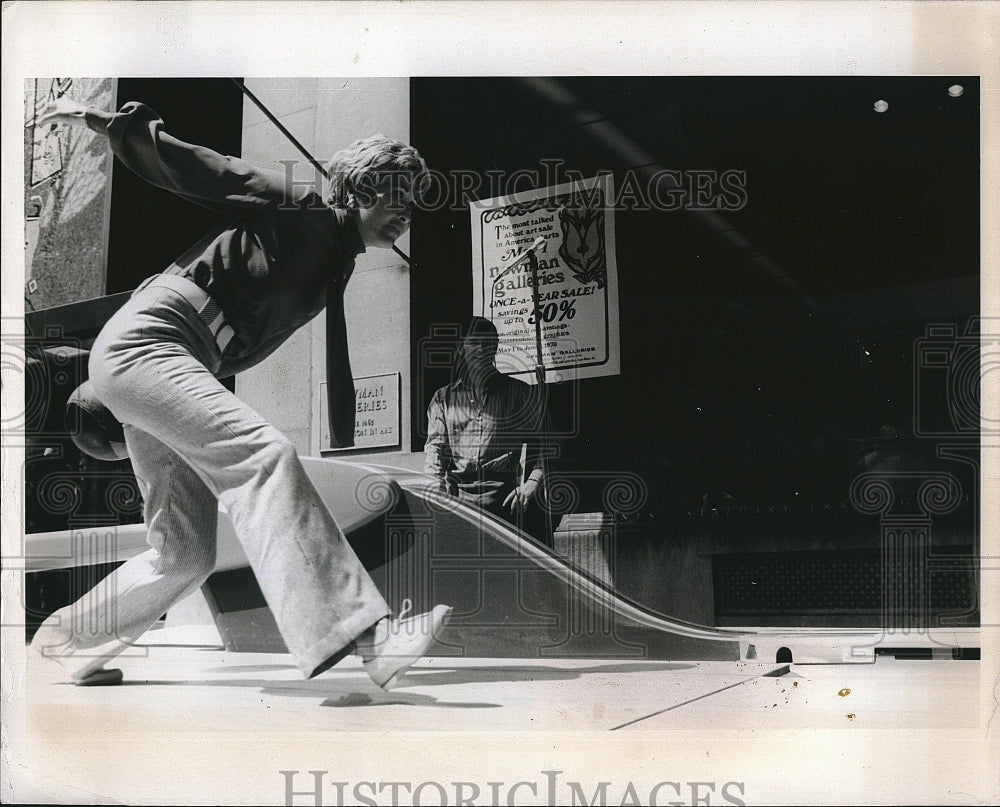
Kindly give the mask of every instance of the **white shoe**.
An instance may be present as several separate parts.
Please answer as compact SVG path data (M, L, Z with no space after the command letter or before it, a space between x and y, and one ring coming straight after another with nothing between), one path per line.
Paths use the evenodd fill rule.
M89 650L74 656L71 646L71 641L66 633L57 627L44 624L36 631L28 648L39 661L39 668L42 673L42 678L48 680L68 680L76 686L103 686L119 684L123 679L122 669L112 668L105 668L104 664L116 655L120 648L113 653L102 654L97 650Z
M356 641L356 652L363 657L363 666L374 683L386 691L392 689L409 668L426 653L435 640L436 636L445 625L453 609L445 605L437 605L430 611L413 617L405 618L412 608L412 600L406 599L398 617L385 617Z

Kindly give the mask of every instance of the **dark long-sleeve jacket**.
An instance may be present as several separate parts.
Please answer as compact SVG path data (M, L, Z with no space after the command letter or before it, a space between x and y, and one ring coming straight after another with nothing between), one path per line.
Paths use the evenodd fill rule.
M255 167L241 159L181 141L166 132L159 114L141 103L128 102L117 114L88 110L85 121L92 130L106 134L116 158L145 180L202 206L233 217L227 225L198 242L163 272L188 277L214 297L235 334L222 355L220 378L251 367L270 355L295 331L326 308L328 410L334 447L354 445L355 396L348 350L343 294L359 253L364 251L354 212L329 207L315 189L292 183L281 173Z

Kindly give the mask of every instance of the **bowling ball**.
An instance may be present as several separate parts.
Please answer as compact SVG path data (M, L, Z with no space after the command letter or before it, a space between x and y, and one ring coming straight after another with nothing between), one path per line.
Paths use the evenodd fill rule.
M99 399L91 383L87 381L81 385L69 396L65 411L65 422L67 430L77 448L92 457L106 461L118 461L128 458L128 453L122 425Z

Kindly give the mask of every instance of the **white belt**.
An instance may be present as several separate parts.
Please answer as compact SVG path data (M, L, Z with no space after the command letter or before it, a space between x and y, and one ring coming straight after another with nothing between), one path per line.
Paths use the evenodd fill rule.
M165 287L177 292L191 304L200 320L208 327L222 355L235 334L233 328L227 324L219 303L203 289L191 280L180 275L160 274L146 279L136 288L135 292L150 287Z

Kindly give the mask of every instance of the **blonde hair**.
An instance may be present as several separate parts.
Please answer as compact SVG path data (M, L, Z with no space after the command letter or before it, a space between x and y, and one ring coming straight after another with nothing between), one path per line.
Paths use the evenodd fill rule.
M357 140L349 146L335 153L327 166L328 182L326 199L328 204L334 207L350 207L367 202L374 203L374 188L386 180L408 180L415 198L429 185L430 175L426 163L415 148L404 143L379 134Z

